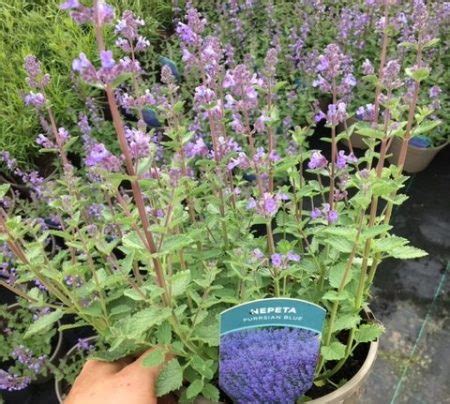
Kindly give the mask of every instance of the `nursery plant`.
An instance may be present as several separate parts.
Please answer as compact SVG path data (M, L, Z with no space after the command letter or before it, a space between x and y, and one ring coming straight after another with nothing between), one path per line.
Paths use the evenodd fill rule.
M23 84L24 76L19 67L22 63L24 57L31 53L37 56L53 78L48 90L53 96L53 110L56 117L67 122L76 123L78 111L83 108L85 103L89 105L90 97L95 95L96 91L84 91L79 87L76 92L72 87L70 67L67 62L83 51L89 55L96 51L92 32L81 28L65 13L58 9L59 0L42 1L14 0L1 0L0 5L1 32L0 37L0 70L4 79L0 84L0 91L2 95L0 102L0 149L10 152L24 165L31 166L39 159L38 148L30 134L39 130L39 123L23 102ZM145 9L153 11L144 15L146 21L145 34L153 39L153 45L157 45L159 39L169 27L172 16L171 2L164 0L117 0L112 3L121 9L130 9L142 15ZM108 142L109 135L104 133L104 139Z
M414 1L415 22L408 49L415 54L415 63L404 72L399 62L388 54L392 31L389 22L395 6L393 1L370 2L381 18L379 63L364 77L372 88L373 118L358 124L358 132L367 138L369 148L361 159L339 147L339 140L350 136L347 131L337 134L336 126L348 119L346 99L356 86L351 59L337 43L329 43L320 50L313 62L314 87L332 100L326 111L316 111L329 127L331 155L306 147L312 132L310 125L283 126L285 80L279 79L280 49L271 45L257 69L241 60L229 64L220 38L206 34L207 19L190 6L176 29L183 53L183 71L173 63L164 63L156 83L149 82L138 57L148 49L148 40L138 32L145 22L129 10L115 17L113 7L99 0L88 6L77 0L69 0L60 5L80 24L93 24L98 54L81 53L71 64L77 79L105 94L118 145L117 152L97 140L90 113L81 115L76 128L56 119L51 94L47 91L52 79L33 55L25 59L28 89L24 100L40 114L44 127L36 140L45 153L55 153L60 161L55 174L45 179L22 170L11 155L2 152L3 165L21 175L28 188L27 199L17 197L17 190L7 184L1 185L0 233L3 244L2 255L15 275L14 281L0 280L1 285L27 298L31 307L51 307L51 312L39 318L26 333L30 337L70 313L77 318L69 327L92 326L106 349L95 357L111 361L156 346L144 361L146 366L162 364L168 351L175 355L164 367L157 385L158 395L175 392L183 403L201 396L216 402L223 398L217 386L219 351L218 313L242 302L270 297L302 298L326 308L328 315L321 342L320 358L314 357L316 393L307 393L312 384L305 385L302 393L313 398L339 386L343 378L339 373L357 350L378 338L384 329L367 314L372 284L378 265L386 258L413 259L427 254L391 232L392 209L408 198L402 192L407 177L402 174L407 144L424 122L417 118L420 89L430 72L422 51L437 44L427 35L431 18L424 2ZM384 166L393 136L400 137L402 144L398 165ZM77 168L68 156L77 143L82 144L83 163ZM412 83L412 97L403 97L405 74ZM47 292L25 287L34 278Z
M25 389L31 383L50 374L53 365L48 361L57 347L57 324L51 324L47 327L40 330L32 336L28 338L27 332L31 324L43 315L47 314L47 310L37 310L31 311L27 306L27 302L22 300L18 303L10 306L4 305L0 306L0 322L1 326L0 339L0 390L13 391Z

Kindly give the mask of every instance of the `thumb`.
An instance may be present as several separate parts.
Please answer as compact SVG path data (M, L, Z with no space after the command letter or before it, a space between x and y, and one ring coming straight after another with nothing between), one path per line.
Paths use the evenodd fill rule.
M166 348L160 347L155 347L146 351L139 356L135 361L124 368L127 372L139 373L141 375L145 377L149 377L155 381L159 375L165 363L171 360L174 356L169 352L161 352L164 356L163 362L155 366L151 366L145 365L145 359L150 355L158 350L162 350Z

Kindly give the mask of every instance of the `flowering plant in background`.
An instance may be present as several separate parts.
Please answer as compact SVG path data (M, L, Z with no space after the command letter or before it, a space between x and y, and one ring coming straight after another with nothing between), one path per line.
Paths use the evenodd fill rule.
M324 151L307 149L314 110L308 102L311 113L306 125L292 114L284 101L291 96L284 67L283 41L270 43L257 63L250 57L236 55L231 61L231 48L217 35L210 34L207 17L191 6L175 30L184 66L182 75L173 62L164 59L161 70L148 72L138 58L148 50L148 41L140 32L142 20L129 11L119 16L102 1L94 1L92 8L79 1L66 1L63 6L77 22L93 24L98 51L96 56L79 55L71 64L76 80L101 92L107 101L109 121L102 125L91 100L88 113L80 113L77 126L57 121L46 85L52 80L32 55L26 59L29 89L23 100L38 113L44 126L36 141L44 151L58 157L57 170L47 179L22 171L11 155L1 154L3 164L22 179L29 198L19 198L17 184L0 186L0 257L12 264L2 276L0 284L26 298L32 307L52 307L52 311L34 323L49 326L66 314L76 315L72 327L91 326L107 349L95 355L110 361L150 347L158 346L144 361L149 366L161 364L168 350L175 354L162 371L157 388L160 396L186 385L180 400L191 400L200 395L218 402L217 373L219 357L218 314L228 307L251 300L279 296L305 299L325 307L329 313L315 376L316 383L335 385L340 382L334 378L359 344L376 340L383 328L364 317L378 263L389 257L405 259L421 257L426 253L409 245L408 241L391 233L390 219L393 208L408 198L401 191L407 178L402 173L407 143L421 123L416 119L418 95L429 68L423 66L421 26L412 33L418 38L416 65L405 71L412 81L413 97L405 97L405 75L401 62L388 52L392 40L389 21L396 9L391 0L374 2L386 18L380 26L380 56L363 67L372 89L371 98L364 101L358 131L367 138L369 149L361 159L339 145L348 133L337 134L336 127L348 118L348 104L360 80L356 60L338 40L329 42L301 62L313 79L315 91L332 98L320 117L331 130L331 156ZM393 135L404 139L399 167L384 164ZM116 145L108 146L96 137L106 126L116 134ZM299 375L298 387L288 397L303 394L308 386ZM71 155L78 142L83 146L79 163ZM40 287L30 289L30 280L38 280ZM355 32L359 36L359 23L352 22ZM32 337L36 326L27 331Z
M4 305L0 306L0 390L13 391L22 390L39 377L45 376L53 369L52 366L48 361L56 345L56 341L52 340L56 335L57 331L57 327L52 324L45 328L41 328L34 336L28 337L27 333L28 327L43 316L49 314L50 309L36 310L30 311L26 306L27 302L22 300L20 303L14 306L8 306Z
M78 338L77 342L71 349L55 366L54 371L55 378L60 382L60 385L67 389L67 387L72 385L82 369L89 356L95 355L96 352L104 351L105 347L101 345L101 341L97 341L95 337L89 338ZM68 391L62 391L63 394Z

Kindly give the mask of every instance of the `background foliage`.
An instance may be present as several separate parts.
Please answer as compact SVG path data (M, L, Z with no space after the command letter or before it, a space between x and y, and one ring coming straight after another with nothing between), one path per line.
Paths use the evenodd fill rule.
M21 94L24 87L25 74L23 70L23 60L26 55L33 54L41 61L52 78L52 83L48 90L54 101L52 106L58 121L75 122L76 112L82 108L84 101L79 92L74 92L72 87L70 62L82 51L89 56L94 54L95 46L91 30L78 25L65 13L59 10L60 0L0 0L0 73L3 78L0 83L0 150L7 150L22 163L29 165L37 154L38 147L35 143L35 138L41 129L34 113L24 106ZM146 20L146 26L142 31L152 42L155 47L159 39L171 23L172 17L171 0L116 0L111 2L116 8L118 15L122 10L131 9Z

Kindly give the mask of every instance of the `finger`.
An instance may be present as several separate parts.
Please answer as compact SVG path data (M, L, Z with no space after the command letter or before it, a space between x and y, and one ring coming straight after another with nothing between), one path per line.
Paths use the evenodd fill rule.
M87 360L79 376L81 378L88 377L93 374L94 374L98 377L106 376L118 373L120 371L127 366L128 362L124 360L114 361L116 362L110 362L95 360Z
M151 367L144 366L144 359L157 348L151 348L143 353L133 362L124 368L123 371L137 373L141 375L146 378L150 377L154 380L157 378L163 366L164 362L166 362L173 358L173 354L167 353L165 354L165 358L163 363L159 365Z

